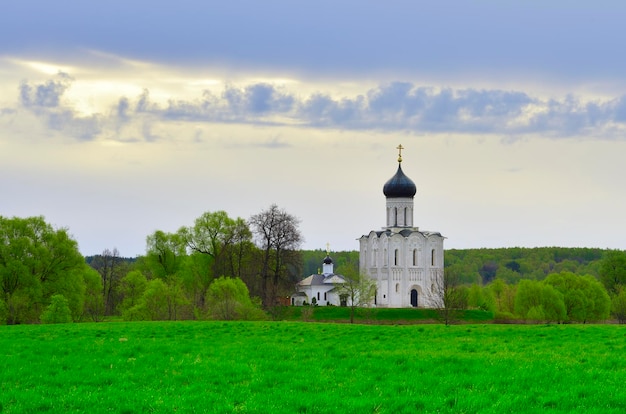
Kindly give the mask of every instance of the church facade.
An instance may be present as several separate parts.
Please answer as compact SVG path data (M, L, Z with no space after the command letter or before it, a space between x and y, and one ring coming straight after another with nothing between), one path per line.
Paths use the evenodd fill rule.
M312 274L296 284L296 292L291 297L291 304L295 306L314 305L327 306L325 305L345 306L349 303L348 299L340 293L338 287L346 282L345 278L341 275L334 273L334 264L328 249L327 254L323 261L322 271L317 274Z
M379 230L374 230L359 238L360 250L359 268L362 274L367 274L376 281L377 287L375 302L376 307L408 307L437 308L442 306L441 297L444 273L444 237L438 232L420 230L414 223L414 198L416 191L415 183L405 175L401 168L403 147L399 145L398 167L394 176L385 183L383 190L386 200L386 226Z

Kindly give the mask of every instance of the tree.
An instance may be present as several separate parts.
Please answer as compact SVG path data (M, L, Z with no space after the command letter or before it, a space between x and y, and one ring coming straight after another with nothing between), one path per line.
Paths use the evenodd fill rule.
M120 297L118 290L120 281L127 271L128 267L124 260L121 256L117 248L113 248L113 250L105 249L101 255L95 256L90 265L101 275L103 290L102 294L105 306L105 315L111 315L115 314L117 305L119 301Z
M293 291L293 285L301 263L301 257L297 250L303 240L298 227L300 220L280 208L276 204L272 204L268 209L252 216L249 220L249 224L252 229L257 243L261 250L260 265L261 291L263 303L266 308L276 305L282 287L288 286L285 291Z
M252 320L265 319L265 316L258 304L254 304L250 297L248 289L241 279L235 278L220 277L212 282L207 293L207 300L209 311L209 318L217 320Z
M467 290L462 290L459 281L460 277L459 273L446 269L442 278L436 278L433 284L435 289L434 294L434 304L439 318L446 326L457 322L461 313L467 306Z
M57 294L51 297L51 303L41 315L41 319L42 323L47 324L68 323L72 323L72 317L68 302L63 295Z
M534 308L534 312L537 313L537 309L541 309L541 286L540 282L533 280L522 280L518 283L515 298L515 313L521 317L526 318L530 310Z
M487 290L491 292L492 297L494 298L495 304L496 317L504 317L508 318L513 317L513 313L515 312L515 295L516 293L514 285L508 285L502 278L496 278L487 286Z
M172 234L157 230L151 235L147 237L146 242L147 246L146 263L154 277L165 279L169 276L177 273L186 254L185 247L185 242L180 234Z
M566 320L574 322L578 322L597 321L606 319L609 315L610 307L610 298L601 283L591 276L582 276L570 272L552 273L543 282L552 286L562 294L567 316Z
M618 250L607 250L604 255L600 263L599 273L600 279L609 293L616 294L620 289L620 287L626 285L626 252Z
M122 313L126 310L138 305L146 289L148 282L145 276L138 270L128 272L122 279L120 285L120 289L123 295L121 306Z
M130 314L135 318L155 321L156 320L169 320L167 301L168 288L166 283L160 279L152 279L147 285L139 304L132 308Z
M624 287L620 287L618 292L612 297L611 304L611 314L617 319L620 324L626 323L626 290Z
M561 323L567 318L563 295L553 287L551 285L542 283L541 296L541 307L543 311L544 319L548 323L552 322Z
M53 295L62 294L69 299L69 306L72 312L77 318L82 312L84 285L83 275L86 270L84 259L78 250L77 242L69 236L67 229L54 229L41 217L17 218L7 218L0 216L0 299L4 302L7 323L12 324L37 322L43 309L48 306Z
M340 298L344 296L346 304L350 307L350 323L354 323L355 310L359 308L371 309L376 295L377 284L375 280L365 273L358 272L358 265L348 263L343 267L337 269L344 277L346 283L338 283L334 285Z
M242 258L233 258L236 254L242 252L232 248L236 243L249 243L251 236L250 230L243 218L231 219L225 211L216 212L207 212L196 219L193 227L182 227L178 232L178 236L192 255L197 254L203 255L209 258L207 267L198 280L202 282L199 286L201 290L199 296L203 302L209 285L214 278L228 274L235 267L235 263L241 263Z
M469 287L468 294L468 307L478 309L491 311L495 311L495 299L493 296L491 291L477 284L473 284Z
M563 295L550 285L534 280L521 280L518 285L515 300L515 310L516 314L525 319L535 321L557 322L558 323L563 322L566 318L566 313Z
M99 273L93 268L89 267L84 274L85 292L83 314L89 317L92 321L97 322L102 321L104 314L104 301L102 293L103 292L102 281Z

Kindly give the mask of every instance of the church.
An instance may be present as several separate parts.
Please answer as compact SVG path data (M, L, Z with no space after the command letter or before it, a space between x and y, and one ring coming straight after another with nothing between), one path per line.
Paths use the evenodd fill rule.
M377 284L375 306L396 308L403 307L437 308L442 306L440 293L443 287L444 269L444 237L438 232L420 230L414 223L414 197L417 191L415 183L405 175L401 167L403 146L398 145L398 167L396 173L383 185L383 193L386 198L386 226L379 230L374 230L359 238L360 248L359 268L361 273L369 275Z
M342 275L334 274L334 264L330 255L330 251L327 244L327 254L323 261L322 271L320 273L311 275L296 284L296 292L291 297L291 304L295 306L311 305L323 305L346 306L349 302L348 298L340 293L337 287L347 282Z

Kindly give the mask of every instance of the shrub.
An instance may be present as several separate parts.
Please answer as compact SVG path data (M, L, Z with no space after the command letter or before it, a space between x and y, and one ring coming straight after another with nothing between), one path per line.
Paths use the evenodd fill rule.
M207 301L209 313L209 318L217 320L259 320L266 319L266 315L261 309L261 305L259 300L251 300L248 289L244 282L238 278L231 278L221 277L212 282L207 293Z
M58 294L52 296L50 305L46 309L41 315L41 319L42 323L46 324L65 323L72 323L72 318L71 313L67 299L62 295Z

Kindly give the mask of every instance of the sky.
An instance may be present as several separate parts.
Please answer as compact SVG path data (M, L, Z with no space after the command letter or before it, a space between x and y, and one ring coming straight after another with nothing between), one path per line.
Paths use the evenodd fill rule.
M288 0L244 1L25 1L4 3L0 15L0 217L42 216L56 228L67 228L85 256L116 248L122 256L132 257L146 253L146 237L158 230L174 232L207 212L225 211L232 217L248 218L275 204L299 219L305 249L358 250L358 237L385 226L385 200L381 187L397 171L397 145L403 144L403 171L417 184L414 224L422 230L437 231L446 237L445 249L560 246L626 249L626 186L626 55L624 51L626 3L619 1L469 1L465 0L409 1L322 0L298 2Z

